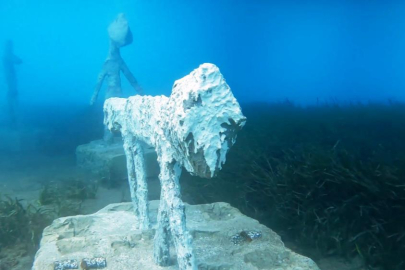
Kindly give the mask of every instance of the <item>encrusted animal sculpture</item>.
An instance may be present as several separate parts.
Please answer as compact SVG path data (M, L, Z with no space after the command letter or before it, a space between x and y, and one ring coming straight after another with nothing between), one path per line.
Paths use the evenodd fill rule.
M147 196L148 192L145 174L143 151L140 141L154 147L157 153L160 170L161 195L155 239L154 256L156 262L160 265L168 265L169 259L170 233L175 246L178 264L181 270L197 268L192 248L192 239L186 228L185 207L180 194L179 178L183 167L190 173L201 177L210 178L215 176L225 162L227 152L235 142L236 134L244 125L246 120L237 101L233 95L218 68L212 64L203 64L190 74L175 82L170 97L162 96L133 96L127 99L119 98L110 98L104 103L105 124L110 130L121 131L127 160L128 178L135 212L140 229L146 229L150 227Z

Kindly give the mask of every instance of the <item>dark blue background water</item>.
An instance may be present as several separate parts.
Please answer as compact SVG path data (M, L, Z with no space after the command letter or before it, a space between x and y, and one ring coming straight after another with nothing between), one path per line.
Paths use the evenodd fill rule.
M17 69L21 102L71 103L84 104L89 102L97 75L107 55L109 42L106 28L119 12L126 12L134 37L134 43L122 49L122 55L147 94L169 94L174 80L181 78L202 63L211 62L217 64L240 102L289 99L297 102L314 103L317 99L329 101L405 99L405 1L240 1L236 0L208 1L141 1L71 0L67 1L43 0L1 0L0 5L0 44L9 37L15 41L15 52L25 63ZM124 84L124 90L127 95L135 93L128 84ZM4 77L0 75L0 89L5 89Z

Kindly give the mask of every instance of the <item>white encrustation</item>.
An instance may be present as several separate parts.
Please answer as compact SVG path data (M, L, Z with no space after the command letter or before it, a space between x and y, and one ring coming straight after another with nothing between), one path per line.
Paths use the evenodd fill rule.
M179 180L182 167L192 174L202 177L209 178L214 177L217 171L221 169L226 160L226 153L235 142L237 133L244 125L246 120L237 101L216 65L205 63L183 78L175 82L170 97L162 96L132 96L127 99L121 98L108 98L104 105L104 122L108 129L121 132L127 159L128 177L131 190L131 196L140 230L150 228L150 223L148 215L148 191L146 182L144 161L141 141L154 147L157 153L160 169L161 195L155 239L154 256L156 262L160 265L168 265L169 259L170 234L175 246L179 270L196 269L195 259L192 248L192 239L186 228L185 206L181 199Z

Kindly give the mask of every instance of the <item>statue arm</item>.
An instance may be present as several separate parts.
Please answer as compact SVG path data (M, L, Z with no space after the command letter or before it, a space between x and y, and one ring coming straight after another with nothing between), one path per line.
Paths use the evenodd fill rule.
M93 95L90 102L90 105L93 105L95 102L97 98L99 93L105 77L107 73L106 72L103 67L103 70L99 73L96 86L95 87Z
M141 95L143 95L143 90L141 86L138 83L136 79L131 72L124 61L122 61L121 64L120 68L124 75L127 79L133 88Z

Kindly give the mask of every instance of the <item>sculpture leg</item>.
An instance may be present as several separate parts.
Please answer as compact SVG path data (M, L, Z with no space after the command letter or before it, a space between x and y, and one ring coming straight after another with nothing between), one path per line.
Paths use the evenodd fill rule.
M127 135L125 136L123 135L124 144L124 148L126 156L127 162L128 180L130 188L131 198L134 207L134 211L138 221L140 229L148 229L150 225L148 213L148 191L145 172L145 163L144 158L143 149L140 143L131 136Z
M167 210L167 206L165 202L162 198L162 194L161 193L160 203L158 213L157 222L157 226L154 241L154 259L156 263L161 266L168 266L170 257L170 232L169 219Z
M136 140L133 145L133 155L135 171L137 187L136 185L136 196L138 199L138 208L140 220L140 229L150 229L149 212L148 189L146 178L146 173L144 155L143 147L140 143L140 141Z
M158 222L158 229L155 238L155 245L154 249L156 254L158 250L167 250L164 246L168 233L167 229L163 228L159 228L160 225L167 226L167 221L161 219L166 215L168 218L170 228L170 232L175 246L179 268L181 270L195 270L196 268L194 256L192 248L192 239L186 228L185 207L181 199L179 180L181 169L180 165L176 163L172 163L160 162L160 167L161 171L159 176L160 178L162 194L161 195L161 206L165 207L159 210L160 219Z

